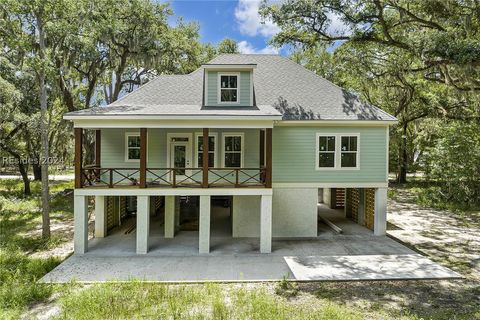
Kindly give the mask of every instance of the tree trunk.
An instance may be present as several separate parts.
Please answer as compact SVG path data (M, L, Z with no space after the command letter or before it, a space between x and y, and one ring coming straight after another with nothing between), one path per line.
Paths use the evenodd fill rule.
M402 127L402 134L399 145L398 163L398 167L397 182L400 183L406 183L407 181L407 168L408 164L407 143L407 133L408 123L404 123Z
M39 34L39 56L42 63L39 69L38 76L40 92L40 101L41 113L40 120L41 142L41 181L42 189L41 187L42 211L42 237L46 238L50 237L49 197L48 165L49 153L49 139L48 132L49 130L47 120L47 98L45 82L45 58L44 54L45 50L43 22L42 18L42 13L37 12L36 17L38 36Z
M22 162L23 161L19 161L18 167L23 181L24 187L23 191L24 195L29 196L31 195L30 182L29 178L28 177L28 173L25 166Z
M32 166L33 173L34 179L34 181L41 181L41 172L42 172L41 168L41 164L39 163L33 163Z

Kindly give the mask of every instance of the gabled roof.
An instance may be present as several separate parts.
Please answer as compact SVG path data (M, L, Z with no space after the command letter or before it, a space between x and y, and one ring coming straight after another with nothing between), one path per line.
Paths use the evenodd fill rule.
M187 75L161 75L129 94L116 101L108 106L89 109L68 113L67 118L73 118L78 116L101 115L120 116L145 115L210 116L214 115L237 116L282 116L282 120L363 120L396 121L396 118L376 107L361 101L356 95L352 94L290 60L278 55L267 55L223 54L210 61L208 65L256 65L253 74L254 91L256 106L252 107L206 107L202 106L203 96L203 88L204 66Z

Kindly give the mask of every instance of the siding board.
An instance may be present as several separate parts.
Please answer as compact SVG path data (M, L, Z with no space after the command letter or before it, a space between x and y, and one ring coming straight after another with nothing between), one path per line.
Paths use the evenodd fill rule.
M387 182L386 170L387 142L385 127L322 127L318 128L312 127L274 127L273 132L273 182L278 183L287 183L364 182ZM316 133L360 133L360 169L352 170L316 170Z

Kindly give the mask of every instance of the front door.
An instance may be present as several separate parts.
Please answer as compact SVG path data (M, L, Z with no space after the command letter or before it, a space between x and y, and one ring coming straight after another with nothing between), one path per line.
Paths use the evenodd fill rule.
M186 179L189 173L185 168L190 168L191 166L190 145L188 137L188 140L178 141L171 141L170 146L170 167L175 168L175 169L172 173L171 179L173 180L173 175L175 175L176 182L180 182Z

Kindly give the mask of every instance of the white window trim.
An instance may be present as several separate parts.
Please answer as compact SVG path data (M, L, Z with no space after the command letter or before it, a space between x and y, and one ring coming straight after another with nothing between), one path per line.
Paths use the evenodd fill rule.
M126 132L125 135L125 151L124 149L125 162L140 162L140 159L129 159L128 154L129 154L128 139L131 136L136 136L140 137L140 133L138 132ZM147 140L148 142L148 137Z
M358 133L353 133L351 134L343 134L339 135L339 147L338 145L339 151L339 168L343 170L347 170L349 169L354 170L358 170L360 167L359 161L360 159L359 155L360 151L360 134ZM357 139L357 150L355 151L342 151L341 148L341 141L342 137L356 137ZM354 167L341 167L341 154L344 153L352 153L355 152L356 154L356 166Z
M217 103L221 105L232 105L239 104L240 102L240 73L238 72L224 72L220 73L220 71L217 75ZM237 92L237 96L236 94L237 100L235 101L229 102L221 101L221 76L237 76L237 86L236 90ZM225 88L223 89L228 89L233 90L233 88Z
M338 138L336 134L322 133L317 133L316 136L316 142L315 153L316 151L315 164L316 170L333 170L337 169L337 157L338 159L337 152L337 144ZM319 152L320 154L319 147L319 137L333 137L331 136L335 137L335 148L333 152L334 156L334 167L319 167Z
M198 139L199 137L203 137L203 133L199 132L195 133L194 153L194 163L196 168L200 167L199 166L198 161L198 153L199 155L198 148ZM214 168L218 167L217 166L217 158L219 145L218 138L218 133L209 133L209 137L214 137L214 143L215 147L214 152Z
M348 170L360 170L360 133L320 133L316 132L315 155L315 170L320 171L334 171L339 170L343 171ZM334 167L319 167L319 137L323 136L335 136L335 151ZM341 137L357 137L356 165L356 167L341 167Z
M222 160L221 159L222 167L223 168L225 168L225 139L226 137L239 136L241 137L241 153L240 151L241 156L240 161L241 161L240 165L240 169L244 167L244 145L245 141L243 132L229 132L227 133L223 133L222 136L222 141L221 150L222 150L221 154ZM230 168L237 168L235 167L227 167Z

